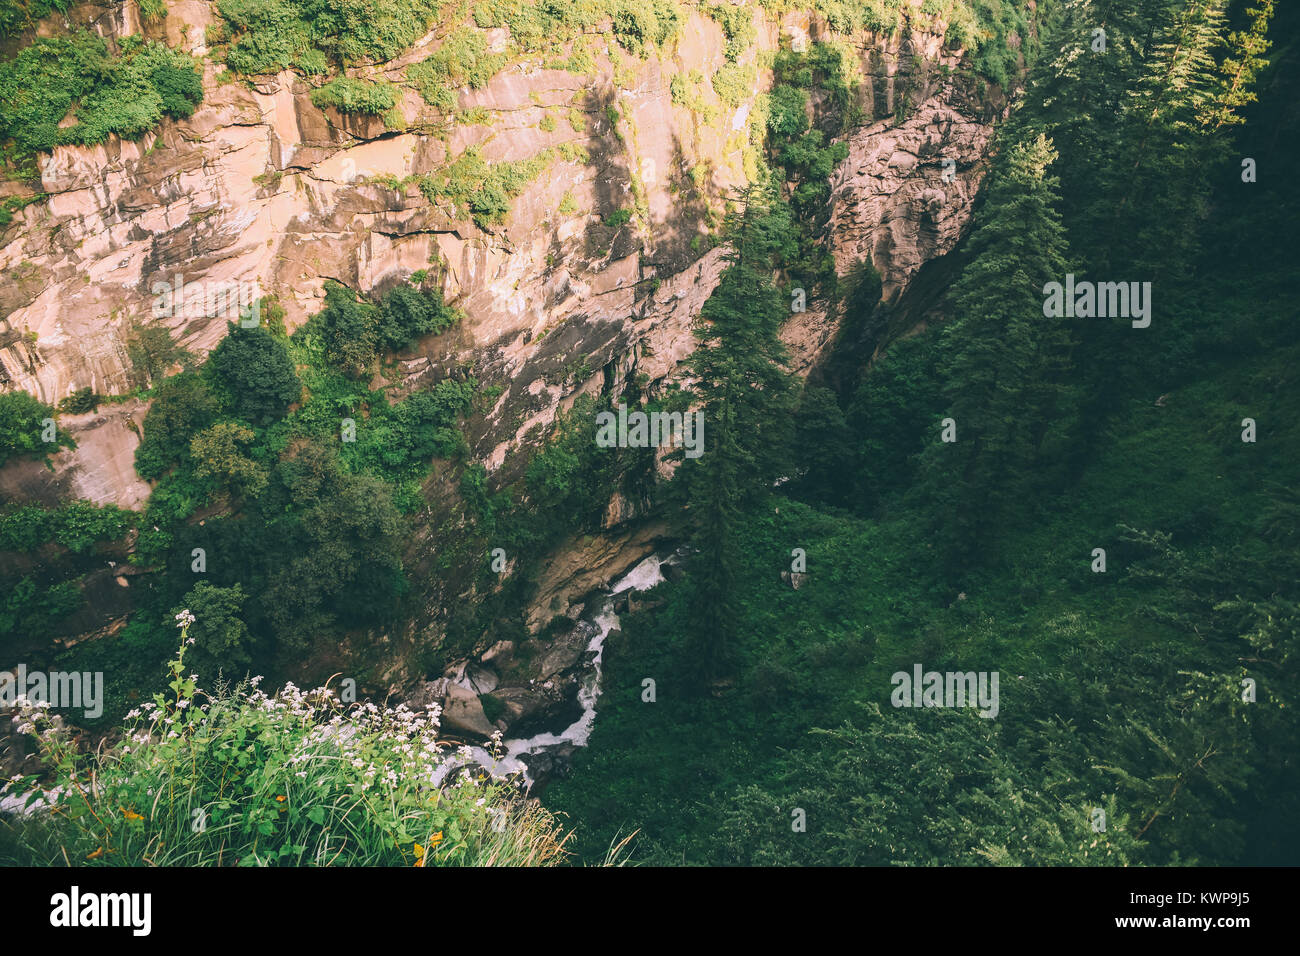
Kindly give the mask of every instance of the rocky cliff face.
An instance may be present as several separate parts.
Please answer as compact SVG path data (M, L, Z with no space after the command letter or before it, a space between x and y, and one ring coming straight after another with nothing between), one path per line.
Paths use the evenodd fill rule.
M724 260L708 239L727 193L743 185L758 85L736 108L725 107L706 80L691 107L673 100L672 76L710 76L725 63L723 30L696 11L668 50L635 59L598 32L594 69L580 74L524 60L507 67L481 89L459 91L460 121L450 122L403 87L400 125L314 106L308 81L290 72L249 81L231 79L219 63L205 60L204 101L190 120L166 124L140 141L58 149L41 163L39 190L49 198L28 206L0 235L0 368L0 388L23 388L51 403L82 387L119 395L132 387L131 328L161 322L184 347L201 357L219 341L246 290L277 296L292 330L318 309L327 278L371 292L428 269L466 318L455 331L401 355L402 390L461 373L502 389L492 409L466 428L473 456L500 479L516 473L546 426L579 396L643 375L651 391L668 383L693 345L690 324L718 281ZM848 40L861 68L856 97L865 121L847 134L848 157L835 172L827 237L841 275L869 257L882 276L885 299L898 301L925 263L952 250L969 221L999 103L999 92L960 69L963 51L945 48L943 20L923 15L916 0L909 29L891 37L862 34ZM136 401L65 422L80 445L55 457L55 470L15 465L0 475L0 491L37 499L71 496L138 508L149 491L129 467L145 405ZM516 197L503 224L484 226L424 197L412 178L437 170L473 146L488 163L523 161L550 150L550 164ZM635 509L614 500L607 540L576 542L558 560L528 618L535 625L645 556L658 539L616 528ZM825 356L842 318L834 303L813 298L784 331L798 371L807 372ZM771 20L754 4L757 40L739 61L753 64L778 47L830 37L825 24L805 13ZM203 58L213 4L184 0L144 31ZM441 25L396 60L353 72L394 82L443 43L450 30ZM104 33L120 35L142 29L134 0L78 15ZM380 679L398 687L412 678L408 654L396 648ZM156 285L180 282L191 295L160 316ZM505 29L483 30L489 51L505 49ZM613 228L605 220L620 208L636 208L631 221ZM414 564L434 546L425 535L412 542ZM430 625L418 621L404 640L419 641Z
M290 72L252 82L226 81L219 64L206 63L204 103L189 121L171 122L137 142L111 141L99 147L60 147L41 163L40 189L49 199L27 207L0 239L0 266L11 279L0 288L0 383L54 402L82 386L117 395L129 389L131 362L126 343L134 323L163 323L186 348L202 356L223 336L237 294L277 294L291 329L317 310L328 277L368 291L422 269L438 269L445 296L467 315L455 338L434 354L412 353L404 365L414 384L458 366L507 389L474 439L474 455L493 470L558 408L600 383L605 369L664 382L691 347L689 323L720 275L720 251L696 253L724 194L742 184L753 96L726 110L706 81L698 94L717 114L707 120L670 97L670 76L697 70L706 78L724 63L724 35L714 20L694 12L671 52L638 60L608 45L588 75L521 63L506 68L483 89L460 91L460 106L483 122L447 124L409 88L401 105L408 128L388 129L378 118L346 116L313 105L308 83ZM918 16L903 37L855 37L863 77L858 96L869 122L849 135L850 156L836 172L830 240L841 272L869 255L884 277L886 297L900 295L923 262L952 248L967 221L990 132L990 102L975 81L950 73L961 53L943 48L942 23ZM428 200L408 181L474 146L488 162L521 160L569 144L515 201L504 225L485 229ZM138 507L143 488L126 467L137 438L116 415L71 423L82 447L62 454L48 488ZM203 57L205 30L217 16L208 2L170 3L164 25L147 29L175 46ZM837 318L828 302L793 316L787 335L801 370L814 363L834 334ZM742 64L781 44L802 43L828 32L805 13L772 22L755 12L760 34ZM439 47L447 30L440 27L400 58L365 72L392 78ZM141 29L134 2L91 19L101 32L121 34ZM155 285L178 283L192 293L160 317ZM603 226L605 216L638 200L643 214L616 231ZM504 29L485 31L490 49L504 47ZM576 364L587 376L554 374Z

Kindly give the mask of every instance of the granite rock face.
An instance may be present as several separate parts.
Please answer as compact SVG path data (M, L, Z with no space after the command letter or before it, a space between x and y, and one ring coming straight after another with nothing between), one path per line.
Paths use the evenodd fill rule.
M41 161L39 190L48 197L24 207L0 235L0 390L24 389L52 404L80 388L121 396L142 380L128 344L138 328L159 325L199 359L219 342L241 306L274 294L292 331L318 310L327 279L376 294L422 270L465 315L461 325L400 354L398 394L466 374L500 391L491 408L465 424L470 453L498 486L517 478L556 416L578 399L637 379L651 395L673 382L694 345L691 326L726 265L709 237L729 195L746 183L746 151L764 82L736 107L723 105L708 80L725 62L725 38L715 21L693 10L676 43L641 60L618 50L608 33L591 36L595 66L582 75L528 60L508 66L481 89L459 91L460 122L443 116L402 85L401 123L322 110L311 102L312 83L291 72L231 82L217 62L204 61L204 101L189 121L170 121L138 141L58 149ZM969 224L1003 94L961 68L963 51L945 46L943 20L922 15L914 0L909 29L898 35L836 38L857 59L856 123L843 136L849 155L833 172L825 235L839 275L849 277L868 259L880 274L886 304L903 300L925 266L952 251ZM640 523L644 503L615 494L607 505L604 533L568 541L549 558L525 615L527 637L488 640L431 682L415 662L446 635L447 607L479 599L433 572L450 483L433 474L406 561L425 610L391 633L367 635L374 688L442 707L444 724L468 738L562 728L572 719L585 672L588 597L660 547L672 529ZM148 405L134 399L61 420L79 444L42 463L16 461L0 471L0 498L52 502L75 497L140 509L150 491L131 466ZM483 223L421 193L416 180L444 168L472 148L488 163L519 162L547 153L549 162L515 199L503 223ZM842 306L812 294L783 330L795 371L805 375L826 359L842 323ZM773 20L752 3L758 39L739 61L745 66L776 49L831 37L826 24L803 12ZM215 6L203 0L168 1L168 18L143 32L202 57ZM437 50L450 31L444 24L395 60L352 71L401 85L405 68ZM134 0L77 14L102 33L122 35L143 29ZM692 107L673 100L673 77L695 78ZM127 611L115 605L86 635L120 627ZM504 30L483 30L490 49L503 49ZM828 97L813 95L813 120L825 119Z
M21 388L53 403L81 387L121 395L133 382L128 341L134 327L161 322L181 345L201 357L221 339L240 305L262 294L276 294L291 330L317 310L327 278L376 292L424 268L467 318L460 328L403 355L410 388L467 368L485 384L505 388L483 426L470 434L474 457L494 472L580 394L643 373L653 389L667 383L691 348L690 322L719 279L723 251L709 248L707 222L721 212L721 197L745 183L744 153L758 89L736 109L725 108L706 80L697 89L708 116L672 100L673 75L711 76L724 62L724 36L715 21L694 11L672 49L637 60L601 36L594 70L583 75L528 62L511 64L481 89L460 91L460 108L484 122L447 122L410 87L402 87L402 127L314 106L309 82L290 72L244 82L219 79L220 64L205 62L204 101L189 121L170 121L139 141L57 149L41 161L40 190L49 198L26 207L0 235L0 266L11 280L0 286L0 388ZM967 224L992 126L991 96L971 77L954 71L962 51L944 48L941 20L916 15L902 36L851 38L861 69L857 104L867 122L848 133L849 156L834 173L829 240L843 274L868 255L882 274L886 298L900 296L922 263L951 249ZM19 483L47 499L64 493L138 508L145 490L128 466L137 437L116 414L78 424L80 447L57 455L54 471ZM553 161L518 195L502 225L480 225L445 203L430 203L413 182L472 147L489 163L524 160L551 149ZM183 0L143 31L197 55L206 54L205 28L218 19L212 3ZM815 363L834 336L839 316L816 300L790 321L786 334L800 372ZM752 63L764 51L830 35L817 18L793 12L777 22L756 9L757 41L740 59ZM401 82L406 67L438 49L449 29L441 25L393 61L364 68L365 75ZM93 29L119 35L142 30L134 2L89 15ZM603 223L616 210L636 207L637 215L617 229ZM499 29L484 31L490 47L505 41ZM183 288L183 297L161 298L163 287Z

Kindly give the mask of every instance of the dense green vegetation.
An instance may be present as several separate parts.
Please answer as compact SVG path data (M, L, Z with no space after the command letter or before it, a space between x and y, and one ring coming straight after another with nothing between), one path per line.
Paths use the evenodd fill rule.
M773 65L773 87L767 102L767 148L771 164L780 170L798 230L799 254L787 256L784 264L797 287L820 288L826 295L834 292L837 283L833 260L822 238L828 213L829 177L835 166L849 155L847 145L839 136L855 127L862 119L856 106L856 62L847 48L835 43L813 43L807 52L779 51ZM810 92L815 90L825 95L825 105L817 117L822 125L810 124Z
M121 38L114 53L101 36L83 30L66 37L39 37L0 66L0 138L11 141L20 156L66 144L95 145L112 135L135 139L156 127L163 117L184 118L191 116L202 97L201 77L191 57L135 35ZM61 125L69 115L75 120L71 125Z
M0 465L15 457L47 459L62 447L75 447L75 441L55 424L56 414L53 408L23 391L0 392Z
M465 448L456 423L469 409L476 383L446 379L397 401L369 383L382 356L450 327L459 318L436 294L400 284L372 302L337 284L330 284L323 310L289 338L273 301L263 301L258 326L235 323L202 367L166 377L155 386L136 457L137 471L156 485L138 524L140 535L130 560L154 573L142 577L138 608L120 635L73 649L63 660L110 674L105 721L113 720L157 682L158 669L170 648L174 613L187 608L197 616L195 658L209 671L282 673L288 662L298 675L314 653L329 655L343 632L397 617L407 586L401 561L408 514L423 503L419 488L435 458L456 458ZM119 540L132 522L129 513L76 504L52 513L23 508L0 519L0 549L26 550L51 539L78 553L94 542ZM66 614L80 605L75 584L85 569L71 567L52 587L27 593L10 615Z
M398 98L396 89L390 84L379 82L370 82L344 76L338 76L313 92L311 97L314 104L321 108L332 107L342 112L376 116L385 114L396 106Z
M1297 132L1283 110L1292 90L1280 63L1264 74L1271 96L1256 106L1250 89L1272 3L1134 3L1108 22L1108 55L1089 61L1091 30L1109 4L1067 4L1024 102L1005 127L941 326L892 345L863 376L806 388L796 420L793 479L775 494L768 482L735 480L725 527L691 518L702 547L682 584L661 586L656 609L624 617L621 638L607 646L600 719L572 777L547 789L545 803L581 821L579 851L597 855L616 833L641 832L634 856L655 863L940 863L1137 864L1294 862L1300 849L1296 802L1295 658L1300 622L1294 465L1300 458L1292 265L1251 260L1243 245L1289 248L1297 239L1285 183L1243 179L1241 155L1279 164ZM1152 324L1135 329L1128 318L1045 318L1043 286L1069 271L1092 281L1153 280ZM1000 713L891 707L892 673L924 670L1000 673ZM701 588L720 590L735 639L725 675L700 691L701 653ZM856 331L887 328L888 308L870 300L849 295ZM723 443L683 469L720 469L731 454ZM718 542L743 558L716 575ZM776 92L771 116L780 118L796 96ZM1247 418L1269 425L1253 442L1243 440ZM656 701L643 700L643 678L656 679ZM957 441L941 440L949 418Z
M227 44L225 58L230 69L243 73L258 74L295 69L307 74L325 74L332 66L339 67L361 62L389 60L408 49L435 21L441 5L435 0L218 0L217 9L224 21L209 38L214 42Z
M119 542L133 526L135 515L114 506L100 507L86 501L76 501L51 509L28 506L9 506L0 512L0 553L28 556L22 561L5 560L0 577L0 591L4 596L0 609L0 637L12 639L4 643L10 647L13 639L29 639L53 632L56 626L84 604L78 581L96 564L92 556L97 544Z
M455 113L457 106L457 90L461 87L482 88L504 66L508 59L505 54L491 54L487 52L487 42L482 33L466 30L450 34L432 55L407 69L407 76L428 103L437 107L446 113Z
M411 392L392 356L460 318L419 282L367 297L329 281L321 311L289 337L271 300L253 329L235 324L200 369L164 338L132 337L152 400L135 466L155 487L143 515L79 504L0 512L0 550L34 556L3 584L0 636L48 632L77 610L89 562L137 531L132 561L151 570L127 626L56 660L109 675L107 722L160 690L129 731L176 725L159 745L132 750L131 735L87 758L29 714L58 784L91 770L102 784L91 796L67 785L57 818L0 834L0 860L170 864L560 862L558 815L576 827L576 861L598 863L632 830L636 860L665 865L1133 865L1294 863L1300 851L1296 653L1300 634L1300 374L1292 263L1259 250L1294 248L1299 237L1287 169L1295 136L1295 42L1270 44L1298 21L1269 0L1078 0L1039 4L1033 32L1025 2L924 0L918 15L942 18L983 77L1004 84L1027 62L1031 82L999 129L970 232L941 266L949 275L925 326L899 327L909 302L881 302L881 279L869 261L838 278L826 243L830 178L859 122L856 54L840 39L774 54L772 91L757 103L762 148L754 183L727 202L723 275L695 321L684 386L646 394L644 378L580 397L494 473L468 462L460 422L487 398L464 368ZM417 662L430 676L494 640L528 637L523 620L538 575L557 547L601 530L614 492L691 543L684 571L625 614L606 644L599 717L590 743L530 809L501 786L456 785L429 801L431 727L406 712L348 713L359 733L343 741L319 730L345 713L326 693L267 696L243 686L202 695L187 674L324 678L341 659L392 662L358 634L397 631L410 617L407 557L419 513L421 574L446 578L445 636ZM548 51L610 17L617 42L636 55L673 43L687 8L670 0L482 0L455 10L481 28L509 26L513 47L491 55L480 33L457 32L407 74L429 103L453 114L459 87L481 87L519 50ZM231 69L317 73L402 52L440 13L432 3L222 0ZM487 228L505 222L512 200L562 152L489 165L474 146L418 182L426 197ZM658 480L654 449L599 447L595 416L622 404L703 414L706 452ZM915 668L1000 676L997 710L898 707L892 675ZM780 331L801 293L833 300L845 319L831 358L803 383L790 373ZM1047 315L1045 290L1069 274L1080 282L1151 282L1150 318ZM708 82L734 108L754 86L752 8L701 4L724 31L726 61ZM54 410L21 393L0 394L0 460L58 448L30 437ZM837 32L904 30L904 0L812 0ZM314 92L316 105L379 116L396 104L394 87L337 76ZM538 353L545 383L592 381L588 357ZM695 109L705 75L671 77L672 102ZM499 547L513 566L503 579L487 557ZM622 230L633 209L608 213L605 229ZM93 408L95 394L74 394L67 410ZM795 0L762 0L772 14L800 6ZM481 695L489 720L506 705ZM499 806L512 824L487 826Z
M66 12L68 5L67 0L0 0L0 37L7 37L31 26L54 11Z

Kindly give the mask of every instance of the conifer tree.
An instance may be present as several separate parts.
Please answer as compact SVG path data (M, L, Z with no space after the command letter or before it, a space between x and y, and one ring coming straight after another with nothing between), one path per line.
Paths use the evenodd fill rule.
M727 267L716 290L706 302L693 330L700 344L685 363L695 381L690 391L704 419L704 445L701 457L684 465L690 518L699 555L694 581L695 644L702 677L714 677L723 671L731 654L734 613L735 524L742 509L764 495L788 466L789 432L795 392L779 330L788 313L788 301L773 281L776 263L793 253L795 241L788 210L767 188L750 186L740 196L737 210L725 222Z
M971 259L951 293L953 319L942 331L940 363L948 416L956 421L956 443L944 443L937 428L923 454L924 489L935 501L939 527L949 538L949 558L963 557L980 544L1007 504L1028 490L1047 431L1063 427L1065 378L1072 338L1067 324L1043 315L1043 285L1064 279L1068 247L1057 210L1057 181L1047 170L1057 156L1050 140L1041 134L1006 148L992 176L987 197L969 241Z

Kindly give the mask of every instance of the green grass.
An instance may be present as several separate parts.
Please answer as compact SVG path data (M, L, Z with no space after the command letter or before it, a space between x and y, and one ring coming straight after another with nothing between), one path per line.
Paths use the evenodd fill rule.
M302 692L290 686L271 697L248 685L202 693L189 675L182 649L171 664L169 688L129 714L125 736L117 743L85 755L35 707L18 718L32 727L58 793L52 811L0 826L0 861L25 865L168 866L494 866L555 864L565 857L563 828L549 812L521 800L512 782L453 775L441 789L432 785L433 774L449 754L430 715L358 704L342 705L330 689ZM10 792L40 794L35 777L6 785Z

